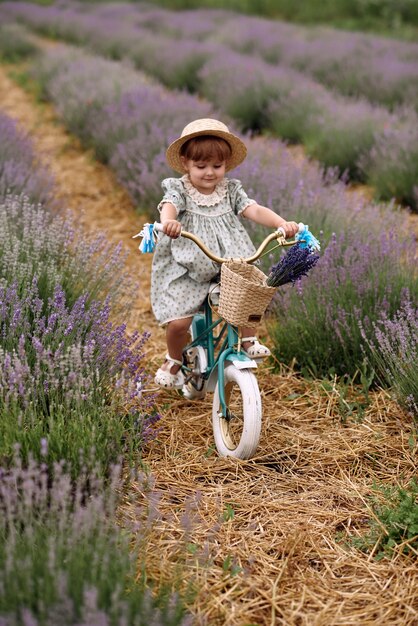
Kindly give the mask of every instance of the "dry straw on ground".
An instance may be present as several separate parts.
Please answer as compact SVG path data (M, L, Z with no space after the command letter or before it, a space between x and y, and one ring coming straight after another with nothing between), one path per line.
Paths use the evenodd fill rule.
M368 500L374 482L405 485L416 472L416 444L410 445L411 421L383 391L372 394L372 401L360 422L351 417L344 420L338 409L345 402L337 387L327 391L318 383L303 381L290 372L275 374L265 365L259 375L264 411L264 421L258 456L248 462L218 458L212 447L211 399L188 403L175 392L161 392L158 403L163 416L158 438L147 446L143 461L155 479L154 495L159 497L156 511L150 513L151 524L143 546L149 577L159 585L177 575L183 590L194 589L189 605L197 623L210 626L281 625L314 626L382 625L409 626L418 624L418 571L416 560L396 552L392 560L375 561L372 555L363 554L339 541L338 536L355 536L365 531L371 511ZM142 225L128 198L109 171L90 157L56 120L52 107L38 107L32 98L10 80L0 66L0 106L30 132L39 151L52 166L63 198L76 211L83 211L83 224L94 230L104 230L116 243L122 240L131 253L127 261L139 278L138 300L132 303L131 326L152 331L148 347L149 370L154 372L164 353L164 335L153 319L148 300L150 256L138 254L131 238ZM126 495L122 513L135 523L149 497L141 481L137 481Z
M337 389L326 392L320 384L301 380L291 373L275 375L266 368L260 377L263 397L264 421L258 456L250 461L220 459L213 451L210 419L211 399L189 403L173 392L161 394L160 401L164 411L163 425L157 440L149 445L144 460L155 480L161 515L148 535L146 560L149 574L162 583L177 573L185 590L192 583L197 594L189 604L198 624L234 626L287 624L304 625L393 624L405 626L418 623L418 571L416 559L395 553L393 560L380 561L349 546L348 538L365 532L372 511L368 500L374 482L405 485L416 473L416 451L409 440L411 422L383 391L375 393L362 421L342 420L338 410L340 400ZM125 513L133 519L137 514L137 504L145 500L141 484L135 484Z

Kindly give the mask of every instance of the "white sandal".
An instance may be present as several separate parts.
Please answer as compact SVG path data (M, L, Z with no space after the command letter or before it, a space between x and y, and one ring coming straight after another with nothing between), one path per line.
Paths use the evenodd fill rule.
M169 370L164 370L159 367L154 378L154 382L161 387L168 389L179 389L183 387L185 380L184 373L180 370L173 375ZM167 354L165 360L171 363L176 364L182 366L182 361L177 360L171 357Z
M252 345L248 348L243 350L247 355L252 358L263 358L267 357L271 355L269 348L259 343L257 337L253 336L251 337L243 337L242 340L243 344L245 342L251 341Z

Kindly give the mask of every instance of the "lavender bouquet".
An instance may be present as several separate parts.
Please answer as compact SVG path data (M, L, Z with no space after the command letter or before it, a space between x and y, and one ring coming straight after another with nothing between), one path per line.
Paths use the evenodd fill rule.
M266 281L268 286L277 287L286 284L290 282L294 284L299 279L303 276L307 275L310 270L315 266L319 259L319 254L314 253L312 247L304 245L302 242L298 242L288 250L281 258L277 264L272 267Z

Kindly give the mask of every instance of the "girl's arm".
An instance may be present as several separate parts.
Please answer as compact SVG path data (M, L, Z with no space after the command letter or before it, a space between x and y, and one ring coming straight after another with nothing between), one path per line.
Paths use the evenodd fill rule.
M246 218L251 220L261 225L277 229L280 227L284 229L287 238L293 237L298 231L298 224L293 221L287 221L285 220L269 208L254 203L245 208L241 215Z
M168 202L162 205L160 215L160 219L163 226L163 232L169 236L173 238L179 238L181 231L181 223L177 219L177 211L175 206Z

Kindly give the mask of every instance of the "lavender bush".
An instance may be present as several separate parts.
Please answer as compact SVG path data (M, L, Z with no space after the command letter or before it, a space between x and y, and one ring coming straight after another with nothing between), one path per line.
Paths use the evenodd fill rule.
M407 217L400 209L390 205L378 205L368 202L360 195L348 194L346 185L339 177L338 172L331 168L325 170L316 163L312 163L303 158L294 157L283 143L277 140L259 137L247 140L248 155L245 161L234 171L233 175L245 182L245 187L250 197L271 208L287 219L294 219L308 224L311 231L327 244L333 233L345 232L348 228L362 238L379 236L383 228L389 230L396 226L400 235L405 232ZM266 230L243 220L254 239L258 241L267 235Z
M75 468L80 461L80 449L88 456L96 447L96 461L102 463L103 470L125 450L128 457L138 451L158 416L154 415L151 396L148 404L136 397L136 384L147 386L142 364L142 348L147 336L127 336L123 325L118 326L110 322L111 302L125 299L125 306L132 298L130 287L120 288L127 278L120 249L114 249L101 237L94 239L80 238L73 220L32 205L26 199L8 196L0 207L0 362L0 411L1 415L0 458L6 464L11 457L13 445L20 441L22 454L27 458L31 451L39 449L39 440L44 437L49 441L49 460L71 459ZM94 298L109 295L104 304Z
M381 317L374 325L375 341L371 342L367 335L362 335L371 352L370 358L373 366L376 370L383 385L392 387L399 402L418 419L418 372L417 368L418 356L418 307L413 304L406 293L399 309L391 318L384 311Z
M32 202L52 203L53 182L52 177L45 167L38 164L30 141L17 126L16 122L6 115L0 113L0 201L9 193L19 194L23 191Z
M418 210L418 115L408 110L404 117L377 135L374 144L369 153L363 156L359 161L359 166L364 172L366 177L376 190L378 196L383 199L396 198L400 201L406 202L412 209Z
M382 233L380 239L369 237L366 242L358 240L352 234L333 237L312 274L294 287L278 290L273 307L274 317L271 318L270 331L274 341L276 357L288 363L295 357L299 367L318 376L326 376L332 373L354 377L362 367L372 376L373 366L366 338L376 344L376 322L384 316L390 319L409 297L415 303L418 297L418 282L412 270L417 243L402 244L391 234Z
M11 460L14 443L19 442L23 458L27 459L31 451L39 449L39 441L44 438L48 441L48 463L63 459L70 461L75 470L80 468L81 454L90 460L91 452L95 450L94 461L100 463L104 472L124 452L128 458L141 448L143 431L159 417L150 415L150 404L136 397L136 384L147 381L142 366L142 349L148 335L127 337L124 325L116 326L109 321L109 306L94 302L87 306L87 296L80 297L72 307L68 307L62 287L57 286L47 303L43 302L36 277L19 292L16 283L0 290L0 320L2 333L0 341L0 357L2 365L0 376L0 459L3 466Z
M415 104L418 92L418 74L417 70L418 46L412 43L407 43L356 33L335 32L331 29L317 28L309 38L305 32L302 38L294 39L285 47L281 61L310 75L322 83L345 96L366 98L372 103L384 106L392 110L401 104Z
M331 99L322 99L323 107L320 113L310 117L310 123L306 124L302 139L308 153L326 166L337 166L341 172L347 171L352 179L367 179L359 165L360 159L368 154L373 149L378 133L392 122L388 111L371 106L367 101L347 102L335 97Z
M322 86L306 79L302 81L291 79L289 72L287 83L283 82L282 87L275 98L271 99L267 106L267 115L270 128L274 134L287 140L292 143L303 143L309 136L314 134L316 128L324 119L324 114L332 109L334 98L329 96Z
M45 464L32 461L24 468L17 458L13 466L9 471L0 470L0 625L5 626L76 626L185 626L191 623L177 594L171 591L154 594L140 582L135 582L137 561L141 561L140 546L146 532L146 522L137 521L136 527L126 519L123 532L116 524L117 491L121 488L121 470L117 466L112 469L110 485L104 483L97 471L82 472L75 483L61 463L54 464L52 477Z
M223 24L212 29L212 35L205 38L210 41L215 41L242 53L258 56L272 64L279 64L291 67L311 76L334 91L352 97L367 98L370 102L394 108L400 104L416 103L418 91L418 74L417 69L418 45L360 33L346 32L325 27L306 27L294 25L275 20L231 14L224 17ZM187 18L185 13L184 30L187 26Z
M242 130L260 130L269 126L269 120L267 116L269 109L269 103L276 98L281 88L289 91L293 77L289 75L278 77L278 72L256 59L252 59L230 52L221 51L206 62L199 74L199 78L201 85L201 93L219 109L235 120ZM284 84L278 85L279 80Z
M22 198L7 197L0 209L0 257L2 261L0 275L0 360L2 365L0 376L0 408L1 418L0 457L4 462L10 457L14 443L18 441L26 458L31 450L38 450L40 438L45 437L49 440L50 460L70 458L76 468L81 449L88 455L95 446L104 470L124 449L129 455L140 448L144 433L155 420L151 405L136 398L136 383L147 386L142 364L142 348L147 337L135 335L128 337L123 326L110 322L111 298L126 297L129 292L117 287L117 281L123 281L124 274L121 255L101 239L89 241L77 240L71 220L64 221L60 215L52 216L39 206L35 207ZM115 288L104 304L91 295L103 296L113 284ZM91 287L92 295L81 290Z
M28 57L35 52L36 48L30 41L24 28L18 24L12 23L4 23L0 25L0 59L3 59L8 62L16 62Z
M168 88L185 90L189 92L199 91L200 83L200 70L213 55L218 53L219 48L213 44L199 42L188 40L182 40L173 45L173 40L157 35L151 35L146 32L137 31L138 40L128 52L129 57L133 60L136 66L159 80Z
M32 204L25 196L7 196L0 204L0 285L4 287L15 281L19 287L19 292L23 291L22 285L30 284L34 276L38 276L38 284L45 302L51 297L56 285L61 284L65 291L67 300L70 305L83 294L89 293L88 300L108 298L112 305L112 310L126 316L128 311L128 304L132 299L136 285L125 268L126 253L122 253L121 247L108 243L104 234L89 237L84 233L74 216L65 212L53 213L40 206Z
M33 74L39 82L47 97L52 99L56 104L59 112L70 130L85 141L89 141L89 123L106 104L112 102L126 92L147 87L157 97L158 89L153 90L150 81L146 81L142 75L127 66L96 57L94 63L80 50L64 47L59 50L55 50L44 56L33 66Z

